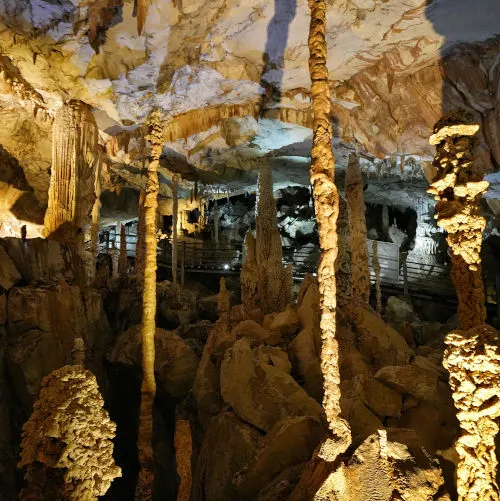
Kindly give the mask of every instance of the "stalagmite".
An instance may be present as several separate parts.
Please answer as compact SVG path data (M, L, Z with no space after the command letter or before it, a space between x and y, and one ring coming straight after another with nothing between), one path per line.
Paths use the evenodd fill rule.
M459 321L461 329L466 330L486 323L486 316L484 288L481 272L481 259L482 233L487 223L481 213L480 199L482 194L487 190L489 183L483 180L484 170L481 159L475 154L476 140L479 125L475 124L471 114L463 111L455 111L449 113L436 124L429 143L436 146L437 153L433 164L437 171L436 175L428 190L437 200L435 217L438 225L447 231L447 241L451 251L451 276L457 292Z
M350 244L350 233L349 208L345 198L339 195L339 213L337 221L338 251L338 255L335 262L335 269L337 285L337 299L344 304L348 304L352 299L351 255Z
M495 437L499 431L500 403L499 393L500 381L500 336L498 331L486 325L472 327L469 331L454 331L447 335L445 342L447 346L442 363L450 374L449 383L451 387L461 431L455 447L460 459L457 469L457 489L460 501L499 501L500 492L496 482L497 458L495 451Z
M88 223L88 217L95 199L94 190L94 182L95 170L99 160L98 145L98 130L93 116L88 105L80 101L69 101L57 111L53 125L52 142L52 157L51 176L48 197L48 207L45 215L44 228L44 235L49 238L53 238L61 240L74 241L75 236Z
M151 156L147 170L144 204L145 236L144 282L141 332L142 344L142 360L143 378L141 390L141 397L138 442L140 470L136 491L136 500L141 501L148 501L152 499L154 473L153 468L153 454L152 443L153 417L152 413L156 386L154 369L155 355L155 349L154 340L156 328L155 316L157 303L156 292L157 248L156 225L156 213L159 184L157 171L163 146L163 130L159 114L155 109L149 119L149 140L151 144Z
M340 417L340 384L338 346L336 335L336 295L335 262L338 250L337 231L336 226L339 209L339 200L337 188L334 181L334 159L332 147L332 125L330 121L331 105L327 65L326 22L327 4L325 0L309 0L311 19L308 42L310 54L309 63L314 118L313 127L313 140L310 175L313 192L320 244L322 252L318 266L318 278L320 293L321 320L320 324L322 341L321 364L324 381L324 395L323 404L330 429L330 439L323 444L320 453L322 458L332 462L347 449L351 441L349 425Z
M363 181L359 164L358 157L351 153L346 173L346 197L349 208L350 226L350 244L352 260L352 275L353 301L359 304L368 306L369 302L370 288L370 279L368 259L368 251L366 243L367 235L365 216L365 208L363 192Z
M138 216L136 240L135 259L135 268L136 280L139 288L142 288L144 279L144 269L145 247L145 216L144 203L145 195L144 191L141 191L139 199L138 212Z
M99 155L95 171L94 180L94 191L95 197L91 213L90 247L91 263L88 265L92 274L91 278L94 279L96 271L96 262L98 253L99 227L100 211L102 204L100 200L101 192L101 175L103 156L103 152L99 147L98 152Z
M251 311L255 309L258 301L257 292L259 280L257 267L256 254L256 241L251 231L248 231L245 236L244 245L244 254L242 267L240 276L241 288L241 299L243 305L247 311Z
M176 453L176 459L177 473L180 479L177 496L177 501L190 501L191 497L192 475L191 469L192 441L191 430L189 421L182 419L177 419L176 422L174 440L174 445Z
M112 279L117 280L119 277L119 250L115 248L115 243L114 241L112 247L108 252L109 256L110 254L112 265L112 273L111 275Z
M172 186L173 208L172 235L172 275L174 286L177 282L177 264L178 230L178 191L179 175L175 173L172 178Z
M381 290L380 273L381 269L378 257L378 241L374 239L372 247L372 263L375 276L376 300L376 309L378 313L382 312Z
M115 477L121 476L121 469L115 465L113 454L113 440L117 426L109 419L95 376L81 365L69 365L53 371L42 382L39 400L35 403L32 415L23 427L22 450L19 466L25 470L25 486L20 495L20 500L41 501L51 500L84 501L95 501L106 493Z
M120 280L125 281L127 278L127 270L128 266L127 257L127 244L126 227L122 223L120 231L120 243L119 266L119 274Z

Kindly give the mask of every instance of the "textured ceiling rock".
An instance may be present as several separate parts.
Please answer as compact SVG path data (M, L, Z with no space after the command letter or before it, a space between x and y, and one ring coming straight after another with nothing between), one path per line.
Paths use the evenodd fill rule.
M14 65L23 88L14 92L4 74L0 87L0 118L6 122L0 133L0 142L19 160L38 199L45 204L50 162L50 123L33 114L34 105L52 115L65 99L80 99L93 106L103 145L123 134L130 136L109 154L117 182L141 187L141 180L129 167L140 168L144 149L140 126L154 105L163 111L168 142L163 155L172 170L189 167L191 178L215 185L234 180L233 190L254 182L245 173L257 168L261 162L271 161L279 182L302 183L309 164L311 114L310 110L307 39L309 12L306 0L232 0L179 0L175 2L152 1L145 18L137 20L133 0L0 0L0 45L6 66ZM405 0L330 0L328 19L328 57L337 134L346 141L357 141L366 152L381 157L395 153L430 154L427 138L443 106L460 104L473 109L481 120L484 158L490 168L500 162L497 97L499 80L498 42L488 41L498 34L496 1L484 0L472 3L465 0ZM201 170L211 173L203 181ZM137 26L144 23L141 36ZM162 196L171 196L168 187ZM475 44L456 48L460 43ZM440 58L450 54L442 65Z

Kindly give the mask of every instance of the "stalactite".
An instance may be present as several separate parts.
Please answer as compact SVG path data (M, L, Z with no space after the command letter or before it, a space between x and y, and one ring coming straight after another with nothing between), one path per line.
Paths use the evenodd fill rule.
M257 267L256 254L256 241L251 231L248 231L245 236L244 245L245 250L240 278L241 286L241 298L244 308L248 311L254 310L257 306L258 297L257 296L258 292L257 292L259 280Z
M144 267L145 245L145 218L144 203L145 195L144 191L141 191L139 199L138 212L138 216L136 240L135 259L135 269L136 279L138 287L142 289L144 278Z
M53 125L52 144L52 159L51 176L48 197L48 207L45 215L44 228L44 236L51 238L70 240L88 221L88 217L94 201L94 181L95 169L99 159L98 146L98 131L95 121L88 105L79 101L69 101L57 111Z
M380 273L381 269L378 257L378 241L374 239L372 247L372 264L375 276L376 300L376 309L378 313L382 313L381 289Z
M499 430L498 419L500 415L500 402L498 390L500 383L500 333L488 325L474 327L467 331L453 331L444 339L447 346L442 363L450 374L449 383L453 392L453 397L461 429L461 433L454 446L460 459L456 472L458 501L499 501L500 493L496 480L497 466L497 457L495 451L495 437Z
M124 224L121 224L120 233L120 244L119 267L119 276L121 281L126 281L127 277L128 266L127 255L127 243L126 228Z
M191 469L192 441L191 430L189 421L182 419L177 419L176 422L174 440L174 445L176 453L176 459L177 473L180 479L177 496L177 501L190 501L191 497L192 475Z
M173 208L172 236L172 272L173 284L176 285L177 283L177 263L178 241L178 191L179 175L175 173L172 178L172 186Z
M485 295L481 271L481 258L482 234L487 221L481 216L480 196L488 189L488 182L483 180L484 170L481 159L475 155L476 135L480 127L474 123L472 114L461 111L454 111L443 117L434 127L434 132L429 143L436 146L437 153L433 164L437 171L436 175L428 190L437 200L435 217L438 225L447 231L447 241L451 251L451 276L457 292L458 302L458 313L461 329L465 330L486 323Z
M20 494L20 500L39 501L53 500L72 501L95 501L106 493L115 477L121 476L121 469L115 465L113 457L113 440L117 426L109 419L95 376L81 365L68 365L54 371L44 378L38 400L34 406L32 415L23 427L22 449L19 466L25 470L25 485Z
M149 140L151 144L151 155L147 170L144 204L145 236L145 245L143 301L141 331L142 345L142 360L143 378L141 390L141 401L138 440L140 471L136 491L136 501L148 501L152 499L152 489L154 476L153 467L153 454L152 441L153 417L152 412L156 386L154 369L155 355L155 346L154 342L156 327L155 317L157 304L156 291L157 247L156 224L157 199L159 190L158 173L159 161L163 146L162 128L159 114L155 109L149 119Z
M137 23L138 35L142 35L144 24L146 20L151 0L136 0L136 7Z
M335 269L337 285L337 300L347 305L352 299L351 255L350 242L350 233L349 210L348 205L344 197L339 194L339 213L337 221L338 251L338 255L335 262Z
M340 384L338 346L336 335L336 294L335 263L338 247L336 226L339 208L339 200L337 188L334 181L334 170L335 166L332 145L332 125L330 121L331 107L327 62L326 25L326 16L327 4L325 0L309 0L309 7L311 11L311 19L308 43L310 53L309 64L311 83L311 91L314 117L310 175L314 198L321 252L318 268L318 278L320 293L321 320L320 325L322 341L321 364L324 381L324 395L323 404L330 429L330 438L321 447L320 456L329 461L333 461L348 448L351 441L349 425L340 417Z
M365 216L365 209L363 191L363 181L357 155L351 153L346 173L346 197L349 208L350 226L352 273L353 301L362 305L368 306L369 302L370 288L370 280L368 259L368 251L366 243L367 235Z

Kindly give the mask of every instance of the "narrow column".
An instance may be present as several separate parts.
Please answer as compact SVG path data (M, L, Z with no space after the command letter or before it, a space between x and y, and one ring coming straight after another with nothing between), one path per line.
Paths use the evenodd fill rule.
M340 384L338 346L336 335L336 292L335 265L338 249L336 224L339 210L339 196L334 180L334 171L335 165L332 147L332 125L330 121L331 107L327 62L326 25L326 16L327 4L325 0L309 0L311 19L308 42L310 54L309 63L314 120L313 125L313 144L311 154L311 167L310 172L321 251L321 255L318 267L318 278L320 293L321 320L320 325L322 341L321 364L324 381L324 395L323 404L330 429L330 439L322 445L320 456L329 461L333 461L348 448L351 438L349 426L340 416Z

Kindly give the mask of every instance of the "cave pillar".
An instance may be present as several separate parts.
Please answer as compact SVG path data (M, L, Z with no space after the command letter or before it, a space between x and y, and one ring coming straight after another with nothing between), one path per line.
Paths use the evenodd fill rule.
M346 175L346 196L349 208L350 226L350 242L352 265L352 275L353 301L358 304L368 306L370 293L370 282L369 259L366 241L367 237L367 233L365 217L365 208L363 190L363 181L358 159L355 154L350 154Z
M498 421L500 414L500 401L498 391L500 384L500 333L488 325L474 327L467 331L453 331L445 339L446 348L442 364L450 373L449 383L453 392L453 397L461 430L460 435L454 445L460 459L456 471L458 497L459 501L497 501L500 497L500 493L496 480L498 462L495 451L495 438L499 430Z
M487 190L489 183L483 179L484 167L480 158L475 153L477 142L476 135L479 130L479 125L475 124L471 114L461 111L447 113L434 127L434 133L430 139L430 144L435 145L437 153L433 164L437 172L428 190L437 200L435 217L438 225L447 231L447 241L451 254L451 276L458 296L458 316L461 329L465 330L486 323L485 294L481 271L481 261L482 233L487 223L481 213L480 199L483 193Z
M244 253L242 267L240 275L241 289L241 298L244 308L248 311L252 311L257 307L258 299L258 286L259 280L256 257L256 241L250 229L245 235L244 244Z
M324 381L324 392L323 405L329 427L329 438L321 446L319 456L330 462L335 461L338 456L346 451L351 442L350 426L340 416L340 384L338 342L336 336L336 312L337 306L335 266L338 251L337 220L339 209L339 195L334 179L335 164L332 146L331 104L327 63L326 24L327 1L323 0L309 0L311 18L308 44L310 53L309 62L313 111L313 142L311 154L310 180L312 186L321 252L318 268L318 279L320 294L320 305L321 315L320 326L322 342L321 357L321 365Z
M112 247L108 252L111 258L112 266L112 273L111 278L115 280L119 278L119 251L116 247L114 242L113 241Z
M350 229L349 208L346 199L339 194L339 212L337 220L338 255L335 261L335 269L337 284L337 300L343 304L348 304L352 299L352 282L350 238Z
M89 215L95 200L94 186L95 170L99 162L98 139L98 128L88 105L80 101L73 100L66 103L56 112L52 130L52 158L51 175L48 196L48 206L44 221L44 237L72 242L77 234L81 234L84 226L88 223Z
M94 178L94 191L95 197L91 213L90 247L90 253L91 257L89 267L91 275L91 279L94 280L96 273L96 262L99 251L98 247L99 241L99 230L100 210L102 205L100 198L102 189L101 184L101 176L103 156L103 152L100 147L98 150L99 155Z
M138 438L139 462L140 468L135 497L136 501L148 501L152 500L154 473L154 464L152 443L153 433L153 406L156 387L154 367L155 357L155 346L154 341L156 329L155 317L157 304L156 291L157 253L156 216L157 209L159 185L157 172L163 145L163 129L159 114L155 109L149 117L149 140L151 144L151 156L148 164L144 200L145 243L144 266L144 276L141 331L142 345L142 363L143 377L141 389L141 397Z
M180 176L178 174L174 174L172 178L172 186L173 208L172 235L172 272L173 284L176 285L177 283L177 276L178 268L177 264L178 258L178 220L179 216L178 211L178 185Z

